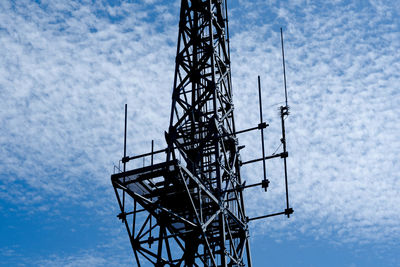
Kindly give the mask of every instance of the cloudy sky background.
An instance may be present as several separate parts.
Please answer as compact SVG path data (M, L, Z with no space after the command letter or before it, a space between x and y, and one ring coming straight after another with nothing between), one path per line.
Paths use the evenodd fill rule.
M179 1L51 1L0 1L0 264L8 265L83 266L111 266L110 262L129 265L133 259L125 230L116 217L118 208L109 178L123 151L123 107L128 102L128 153L132 155L148 152L153 138L157 149L165 146L163 133L168 124L176 47ZM276 266L398 266L400 245L400 169L399 165L400 139L400 53L400 5L395 1L244 1L237 0L229 3L233 86L237 129L255 126L258 122L257 75L261 75L265 120L272 126L266 131L267 152L271 155L280 144L278 108L284 99L280 47L279 28L284 27L289 98L292 115L286 120L289 156L288 165L291 204L296 212L289 220L281 216L251 224L253 255L256 266L265 266L265 261ZM256 189L245 196L249 214L253 216L284 210L282 161L276 160L267 163L270 188L268 194ZM242 154L243 161L261 156L258 133L240 136L240 142L246 146ZM243 176L250 182L257 182L262 178L261 164L243 168Z

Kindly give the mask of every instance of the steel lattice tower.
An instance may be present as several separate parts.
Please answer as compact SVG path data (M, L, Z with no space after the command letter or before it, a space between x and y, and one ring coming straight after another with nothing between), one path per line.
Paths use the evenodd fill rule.
M167 139L169 149L167 159L176 159L179 152L185 160L187 170L198 178L198 182L189 181L188 188L194 187L195 191L203 191L196 185L200 183L213 197L206 197L203 202L199 197L191 196L193 204L189 216L201 231L188 235L189 241L185 242L186 250L191 251L185 263L189 265L194 263L195 252L200 244L211 254L207 257L215 266L219 261L222 266L226 266L227 256L237 264L242 263L242 254L245 249L249 250L247 236L247 225L242 194L241 192L229 191L241 184L240 178L238 144L235 133L231 84L230 62L228 36L228 23L226 17L226 3L222 1L182 1L180 17L178 45L174 83L173 98L169 131ZM177 152L172 147L178 147Z
M286 159L287 155L285 143L283 152L275 156L265 157L247 162L241 162L239 152L242 147L238 143L237 134L258 129L262 131L268 125L261 120L257 127L241 131L235 129L231 82L228 22L226 0L181 0L179 29L171 113L169 129L165 134L167 148L155 152L153 144L151 153L130 157L126 156L126 107L125 111L125 144L122 170L111 177L121 212L118 216L125 223L138 267L145 260L156 266L252 266L251 260L248 229L249 219L246 215L242 190L254 186L261 186L266 189L269 183L264 174L264 179L261 183L247 186L241 181L240 170L241 165L270 158L281 157ZM129 161L150 156L150 165L130 170L125 169ZM154 155L166 152L166 161L154 164ZM286 107L281 107L282 129L284 129L283 117L288 115ZM289 216L292 212L287 202L287 210L273 215L285 214ZM252 219L268 217L272 215L266 215Z

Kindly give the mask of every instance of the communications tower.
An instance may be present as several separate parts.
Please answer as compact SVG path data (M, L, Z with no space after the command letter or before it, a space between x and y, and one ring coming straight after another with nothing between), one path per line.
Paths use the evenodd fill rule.
M284 119L288 114L288 106L281 107L283 152L270 156L265 156L263 132L268 125L262 120L261 95L261 88L259 83L260 111L260 124L250 129L236 131L232 96L227 1L215 0L182 0L181 4L178 40L170 122L168 130L165 134L166 148L155 151L153 143L151 152L135 156L126 156L127 107L125 105L125 131L124 154L122 160L123 168L110 177L115 191L121 212L118 216L126 227L137 265L172 266L252 266L250 251L248 221L283 214L288 216L293 212L286 197L287 210L278 213L251 218L246 217L243 192L246 188L259 186L267 190L269 182L265 174L265 160L280 157L284 159L286 190L287 197L286 146L284 128ZM254 130L261 130L263 153L262 158L242 162L238 151L244 147L239 145L237 135ZM258 184L246 185L240 173L240 166L262 160L264 164L264 176ZM144 162L146 157L148 163L139 168L128 169L128 163L138 159ZM155 156L165 152L165 160L155 163Z

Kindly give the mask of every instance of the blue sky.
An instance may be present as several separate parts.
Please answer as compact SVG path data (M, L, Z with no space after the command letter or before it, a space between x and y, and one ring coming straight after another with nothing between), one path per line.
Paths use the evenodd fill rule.
M109 178L123 151L123 107L128 102L129 112L128 154L148 152L153 138L157 149L165 146L163 133L168 124L176 47L179 1L0 1L0 266L92 266L131 265L133 258L125 230L116 217L118 209ZM288 162L291 202L295 212L292 218L277 217L251 224L252 252L256 266L400 266L400 174L399 154L400 150L400 53L400 5L395 1L374 0L366 1L237 1L230 2L230 19L232 74L237 128L242 129L258 124L257 75L262 75L264 115L270 126L266 134L267 152L272 153L279 144L279 120L277 108L283 101L279 30L283 26L285 33L289 102L292 114L287 120L289 158ZM246 195L247 210L252 216L280 210L284 207L282 166L280 162L267 162L272 187L267 194L257 191ZM240 143L247 145L242 154L243 160L260 156L258 135L241 136ZM243 169L243 175L250 182L256 182L262 177L261 166Z

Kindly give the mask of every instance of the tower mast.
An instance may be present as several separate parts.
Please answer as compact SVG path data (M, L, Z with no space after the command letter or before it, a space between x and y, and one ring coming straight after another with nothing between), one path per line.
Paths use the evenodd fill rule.
M199 182L215 195L219 205L202 212L206 219L215 216L212 223L205 229L203 236L204 240L193 246L210 244L210 249L216 253L210 256L221 262L221 266L226 266L227 257L240 263L242 255L237 255L237 251L241 254L248 245L247 234L247 225L242 192L228 192L241 185L238 146L235 130L234 117L234 106L232 100L230 61L228 47L228 21L226 17L226 1L217 1L183 0L181 6L178 43L171 111L170 125L167 137L168 146L167 161L181 156L190 172L199 178Z
M286 211L250 218L246 216L243 194L244 189L260 187L266 190L270 182L266 177L265 160L287 157L286 144L282 153L265 156L263 131L268 125L262 120L261 85L259 79L260 123L255 127L239 131L235 128L232 92L227 11L227 0L181 0L181 6L176 60L169 129L165 134L167 148L155 151L153 140L150 153L133 156L126 156L127 106L125 106L125 127L123 169L116 167L118 171L112 175L111 179L121 212L118 217L125 224L137 266L147 262L155 266L212 266L217 267L252 266L249 239L248 222L255 220L283 214L289 216L293 211L289 206L288 198ZM255 130L261 130L263 153L261 158L241 162L239 151L245 146L239 146L237 135ZM260 183L246 185L241 176L240 170L242 166L263 160L264 176ZM129 169L128 165L138 160L143 163L142 167ZM289 112L281 113L283 141L285 140L283 119ZM285 178L287 191L287 176L285 159ZM165 153L165 157L159 157L161 153Z

